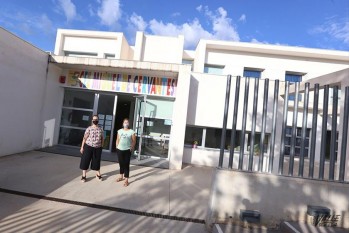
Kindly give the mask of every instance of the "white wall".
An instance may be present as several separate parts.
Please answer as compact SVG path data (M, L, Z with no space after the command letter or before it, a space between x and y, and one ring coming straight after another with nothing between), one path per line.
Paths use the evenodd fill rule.
M169 148L170 169L182 169L183 154L184 146L184 141L186 126L187 115L188 103L189 92L190 80L190 65L181 65L179 67L177 87L176 93L176 97L173 108L173 112L171 134L171 139L170 143Z
M194 125L221 128L223 123L223 119L225 102L225 94L227 82L227 77L225 76L206 74L192 73L191 80L189 100L187 120L187 125ZM262 117L264 87L265 81L260 79L258 88L259 96L257 106L257 120L256 131L260 131L261 127ZM248 105L248 109L246 130L251 131L252 121L254 86L254 79L251 79L249 84ZM271 132L271 126L273 106L274 82L270 81L270 83L268 95L267 122L266 132ZM227 128L232 129L232 122L235 96L236 82L236 78L232 76L231 83L231 87ZM244 102L245 80L242 78L240 82L240 92L238 112L237 129L241 129L242 125L243 109ZM282 108L279 103L279 109L283 109Z
M0 27L0 68L1 72L0 85L0 118L2 119L0 122L0 156L31 150L41 147L42 141L41 135L43 131L41 123L41 118L43 111L43 102L45 97L46 79L46 71L48 60L48 54L42 51L5 30Z
M286 71L305 73L303 77L303 81L340 70L344 69L348 67L348 63L346 62L334 61L326 59L305 58L280 55L274 55L253 53L217 50L211 50L207 49L206 54L205 63L210 64L225 65L224 74L243 75L244 67L263 69L262 78L277 79L284 80Z
M79 30L68 30L58 29L57 34L54 54L64 56L65 52L90 53L96 53L98 58L105 58L105 54L114 54L116 59L123 59L127 60L131 58L133 54L131 49L122 33L108 32L89 31Z
M222 222L239 222L239 218L240 210L258 210L261 215L261 224L270 228L275 228L283 221L306 221L307 205L325 206L331 209L333 214L341 215L338 225L340 227L349 228L349 211L348 207L349 203L349 186L343 183L327 182L264 174L230 171L217 169L213 181L213 187L206 224L209 226L213 223Z
M51 63L49 66L47 79L46 82L43 111L41 116L42 120L41 126L43 129L43 133L41 139L41 147L46 147L54 145L58 143L60 119L64 94L64 90L61 86L59 82L59 77L62 73L62 69Z
M142 48L143 47L142 61L146 61L166 63L170 63L181 64L182 60L184 41L184 36L173 37L153 36L145 35L143 38Z

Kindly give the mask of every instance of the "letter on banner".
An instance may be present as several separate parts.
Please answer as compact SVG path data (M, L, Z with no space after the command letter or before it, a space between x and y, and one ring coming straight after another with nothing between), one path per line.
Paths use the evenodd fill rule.
M143 83L142 90L142 94L147 94L147 87L148 77L147 76L143 76Z
M142 83L143 77L141 76L139 76L138 85L138 93L141 93L142 87Z
M133 84L133 92L136 93L137 93L138 87L138 76L135 76Z

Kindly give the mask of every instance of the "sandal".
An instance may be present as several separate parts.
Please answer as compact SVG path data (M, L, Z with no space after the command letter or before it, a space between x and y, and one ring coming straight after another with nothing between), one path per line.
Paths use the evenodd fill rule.
M122 178L118 178L117 177L116 182L119 182L125 179Z
M127 187L129 184L130 183L126 180L124 183L124 187Z
M87 182L86 181L86 176L82 176L81 181L83 183Z
M102 176L100 175L101 176L96 175L96 179L99 181L102 181Z

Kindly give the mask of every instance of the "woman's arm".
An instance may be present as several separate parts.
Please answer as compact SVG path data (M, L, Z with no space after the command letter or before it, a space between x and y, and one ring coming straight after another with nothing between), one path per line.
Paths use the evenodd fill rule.
M83 154L84 149L84 145L89 135L89 132L87 128L83 138L80 150L81 154Z
M130 148L132 152L135 150L136 141L136 137L134 133L131 137L132 142L131 143L131 148Z
M120 139L119 132L117 135L116 144L116 149L119 143Z
M101 146L103 149L104 145L104 132L102 128L100 128L101 130Z

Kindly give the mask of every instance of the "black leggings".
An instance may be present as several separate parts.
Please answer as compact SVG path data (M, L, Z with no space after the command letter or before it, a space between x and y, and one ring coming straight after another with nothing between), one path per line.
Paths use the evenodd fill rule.
M120 170L120 174L124 174L125 179L126 178L129 178L130 162L131 155L131 151L129 150L121 150L117 149L118 163L119 161Z
M102 147L97 148L89 146L90 145L85 144L83 153L81 157L80 168L82 170L88 170L90 164L91 162L91 170L99 171L100 169L101 155L102 151Z

